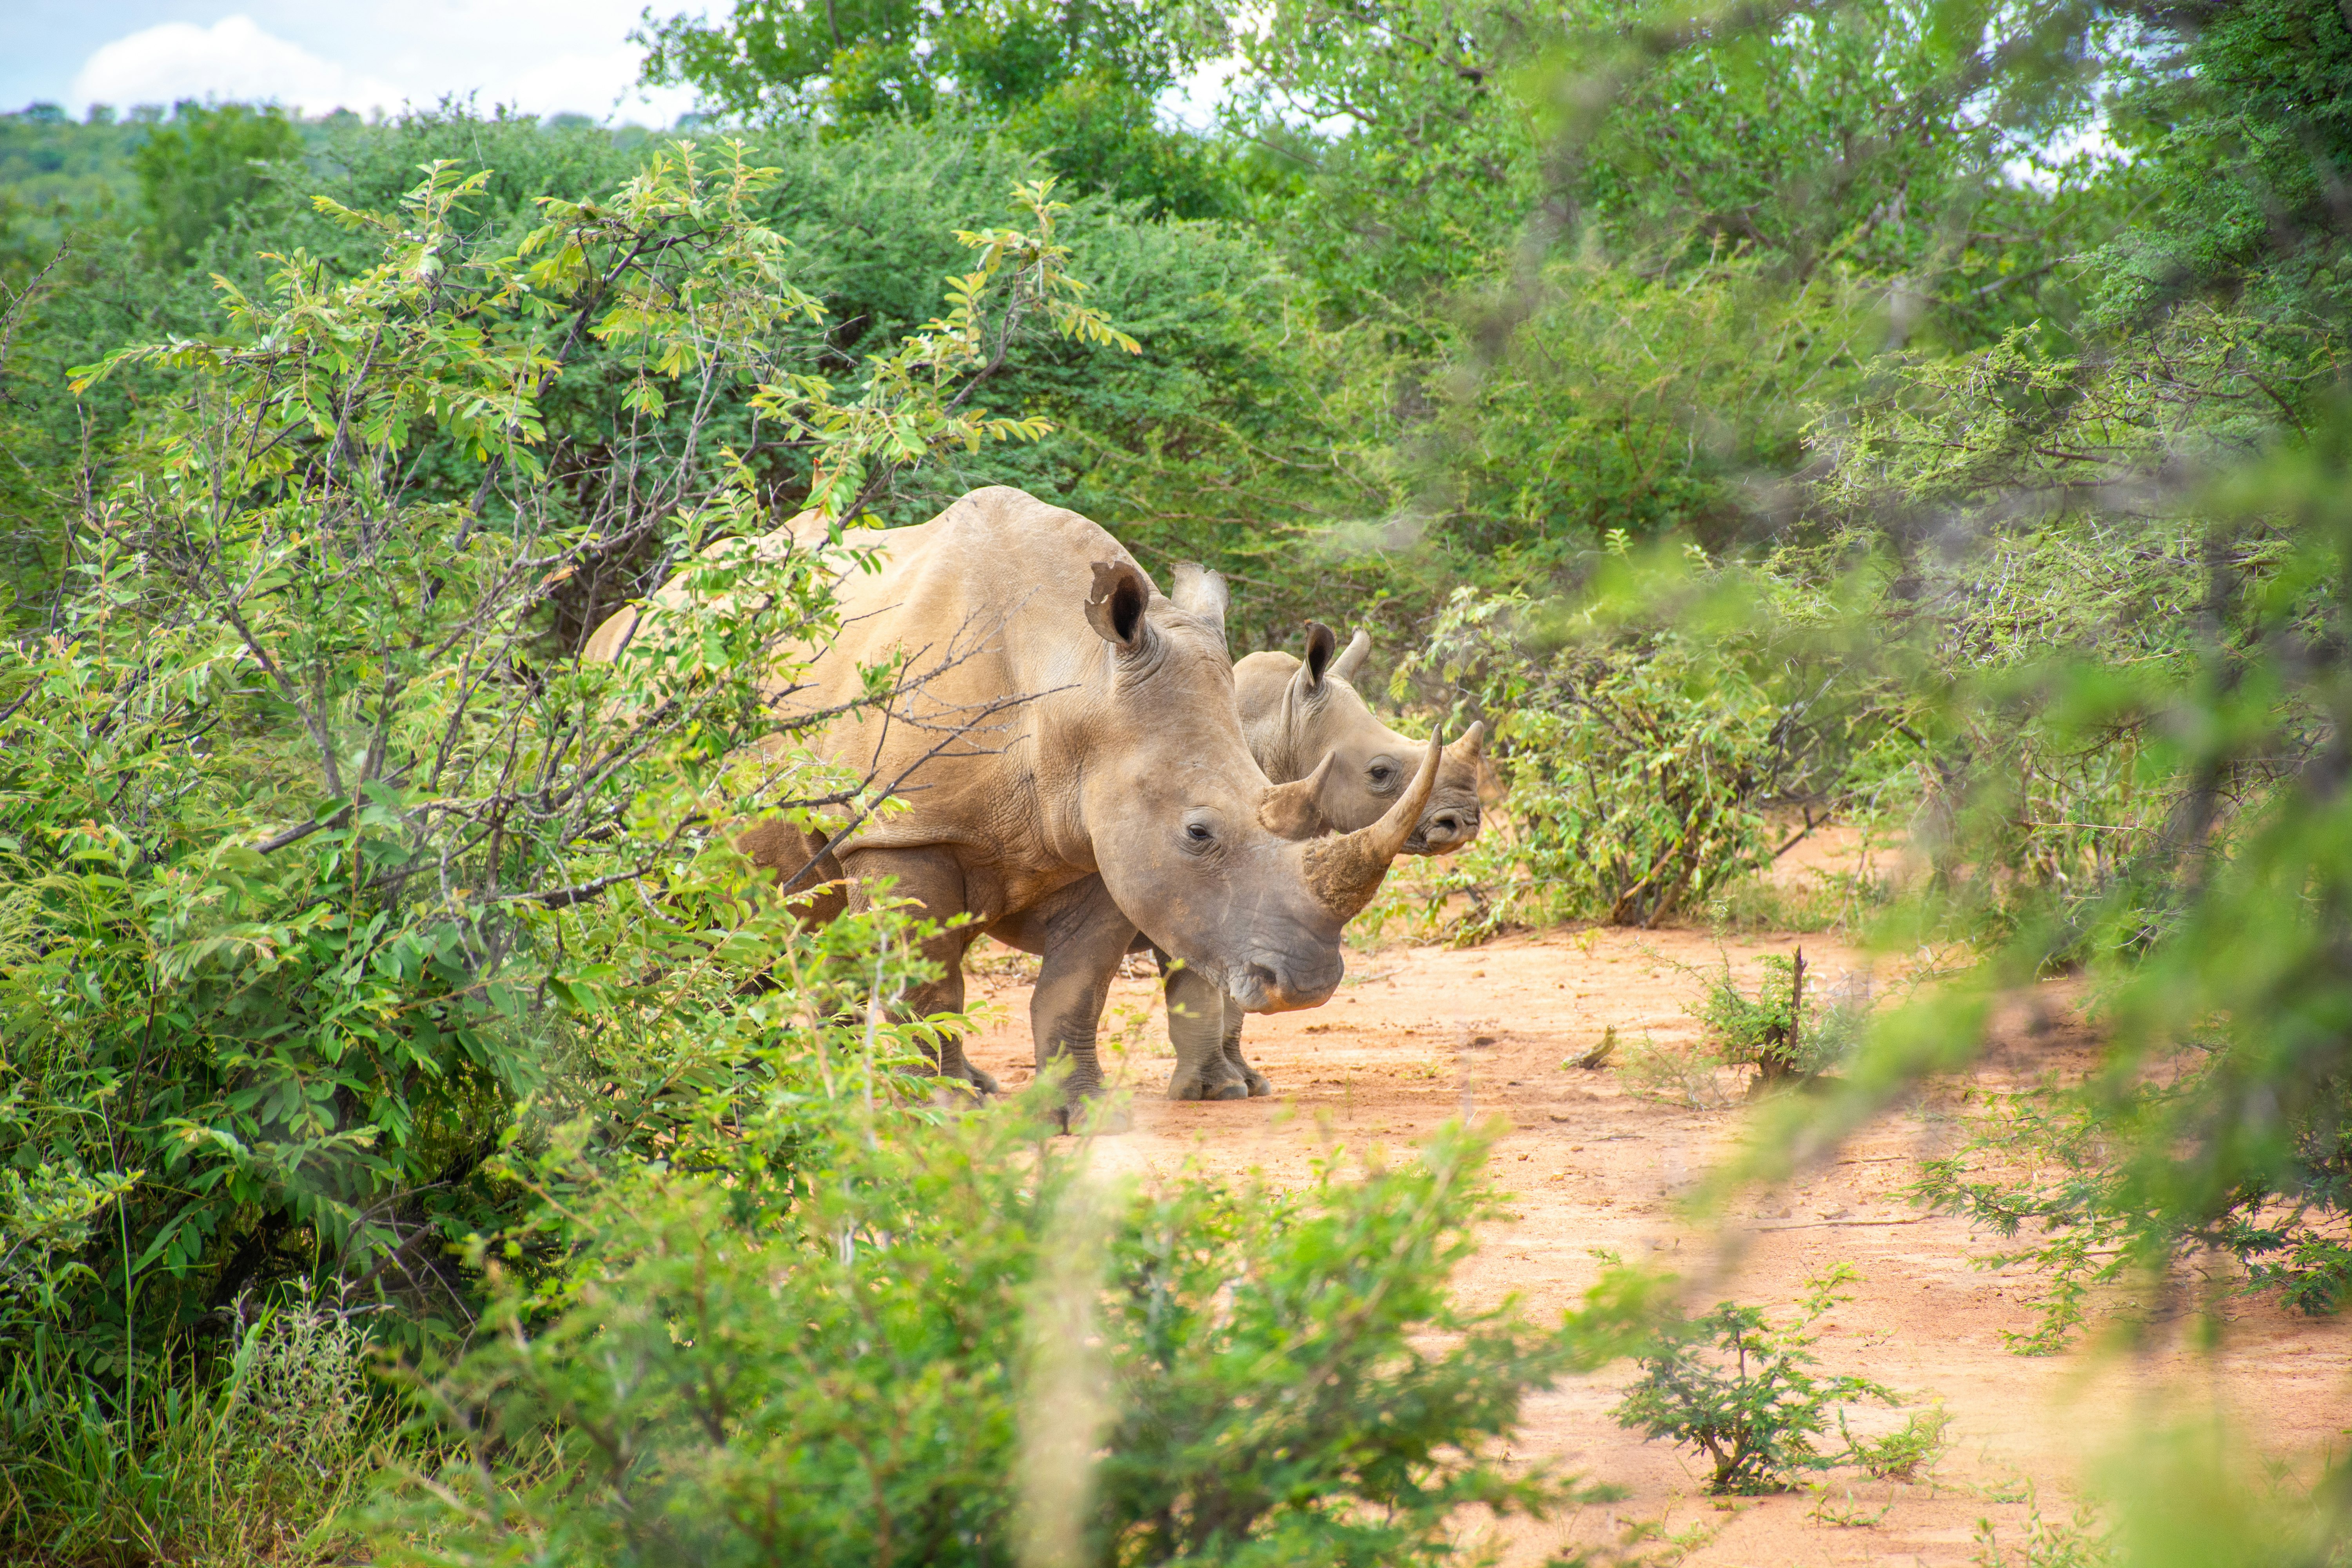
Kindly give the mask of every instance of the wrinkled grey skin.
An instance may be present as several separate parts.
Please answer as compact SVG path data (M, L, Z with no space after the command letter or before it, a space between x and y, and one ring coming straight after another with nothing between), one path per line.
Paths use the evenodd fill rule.
M1423 744L1382 725L1353 687L1370 650L1369 635L1361 630L1335 659L1333 633L1318 623L1310 623L1304 659L1281 652L1252 653L1235 665L1235 693L1244 732L1254 755L1269 778L1283 782L1307 779L1329 760L1316 801L1332 829L1348 830L1381 817L1405 786ZM1171 1100L1239 1099L1270 1094L1272 1084L1244 1058L1240 1044L1245 1012L1202 973L1171 963L1162 951L1171 1037L1178 1060L1166 1093ZM1475 726L1444 751L1436 784L1403 852L1428 855L1450 854L1469 845L1480 831L1483 726Z
M1435 774L1435 752L1386 818L1357 832L1300 843L1299 824L1324 831L1309 788L1267 781L1241 734L1223 626L1223 586L1212 574L1180 572L1176 597L1165 596L1112 537L1087 519L1006 487L976 489L919 527L844 534L840 633L819 647L779 649L779 667L808 662L769 695L784 713L841 711L811 742L821 755L859 769L907 804L902 812L859 820L832 847L772 819L740 833L737 846L795 892L814 889L807 918L821 921L864 902L877 878L896 878L895 896L947 927L923 949L943 977L913 991L904 1005L917 1017L962 1008L964 952L980 930L1018 929L1045 958L1032 1012L1039 1066L1068 1055L1072 1100L1100 1089L1094 1037L1110 978L1137 928L1256 1012L1318 1005L1342 976L1339 930L1369 900L1416 822ZM676 579L653 597L664 614L619 611L593 634L583 658L608 660L692 629L694 616L731 613L728 602L693 603L691 588ZM824 548L803 517L761 541L725 541L704 554ZM869 668L904 655L905 671L887 708L854 707ZM950 1035L936 1053L939 1072L993 1090Z

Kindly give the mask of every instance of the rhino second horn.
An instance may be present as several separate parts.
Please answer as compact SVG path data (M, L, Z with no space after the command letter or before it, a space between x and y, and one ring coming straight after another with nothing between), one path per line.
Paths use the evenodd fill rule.
M1288 840L1311 838L1328 830L1329 825L1319 798L1332 769L1337 752L1327 752L1322 762L1307 778L1270 787L1260 803L1258 818L1265 829Z
M1474 722L1467 731L1445 748L1445 758L1448 763L1474 768L1481 762L1486 725L1483 720Z
M1370 638L1367 631L1359 628L1346 648L1331 663L1328 673L1353 685L1360 676L1370 651Z
M1414 830L1434 786L1443 751L1441 737L1433 733L1412 784L1378 822L1353 832L1313 841L1305 851L1305 873L1308 887L1331 915L1343 924L1367 906L1377 893L1388 868Z

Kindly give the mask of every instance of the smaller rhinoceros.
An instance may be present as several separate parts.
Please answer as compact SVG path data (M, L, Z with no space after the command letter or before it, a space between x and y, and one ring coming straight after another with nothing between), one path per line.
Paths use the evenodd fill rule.
M1370 652L1370 636L1361 630L1335 659L1336 638L1329 627L1310 621L1304 659L1279 651L1251 654L1234 665L1235 695L1245 742L1268 779L1279 783L1315 779L1315 803L1328 830L1349 831L1380 819L1411 780L1424 744L1387 727L1377 719L1352 685ZM1237 1099L1271 1093L1271 1085L1241 1055L1244 1009L1201 971L1171 964L1162 952L1171 1037L1179 1059L1167 1091L1169 1099ZM1484 725L1475 725L1445 749L1435 785L1403 850L1406 854L1443 855L1465 847L1480 828Z

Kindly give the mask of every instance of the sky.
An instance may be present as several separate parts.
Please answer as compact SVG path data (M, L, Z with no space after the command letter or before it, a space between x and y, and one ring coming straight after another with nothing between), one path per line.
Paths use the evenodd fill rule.
M502 102L538 115L576 111L602 120L666 126L692 106L690 90L672 88L640 94L633 86L642 51L626 40L647 0L0 0L0 110L51 100L81 119L91 103L169 105L179 99L274 100L314 117L340 107L361 112L436 103L444 94L476 94L483 110ZM705 12L709 0L654 0L656 13Z

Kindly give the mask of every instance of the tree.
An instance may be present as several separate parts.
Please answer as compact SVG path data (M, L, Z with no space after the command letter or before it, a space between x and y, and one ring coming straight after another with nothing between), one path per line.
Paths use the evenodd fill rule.
M2110 321L2144 321L2188 291L2229 289L2252 278L2255 300L2339 313L2343 285L2329 274L2352 228L2352 25L2339 6L2309 0L2238 0L2197 10L2190 24L2167 15L2129 58L2136 66L2114 101L2113 133L2134 160L2128 175L2152 220L2137 224L2100 258L2105 278L2100 313Z
M1215 28L1201 25L1182 0L1127 4L1097 0L950 0L937 8L913 0L738 0L728 21L715 24L685 14L653 22L632 36L649 50L641 79L650 84L693 85L713 109L749 121L807 117L837 126L885 115L925 117L953 101L999 114L1041 99L1060 84L1089 79L1148 94L1164 87L1215 42Z
M1655 265L1690 268L1723 252L1769 254L1803 272L1834 259L1885 272L1910 268L1944 241L2008 148L1995 131L2042 130L2087 110L2078 42L2090 23L2078 0L2038 0L1992 22L1939 0L1854 0L1682 9L1594 4L1593 0L1276 0L1234 31L1246 70L1232 115L1238 132L1304 119L1330 128L1306 199L1285 217L1290 238L1349 310L1486 275L1515 246L1523 262L1541 260L1581 237Z
M176 106L173 121L156 129L132 156L132 166L152 222L152 244L167 261L184 258L263 185L262 165L292 160L303 151L299 132L280 108L231 103L210 108L184 100Z

